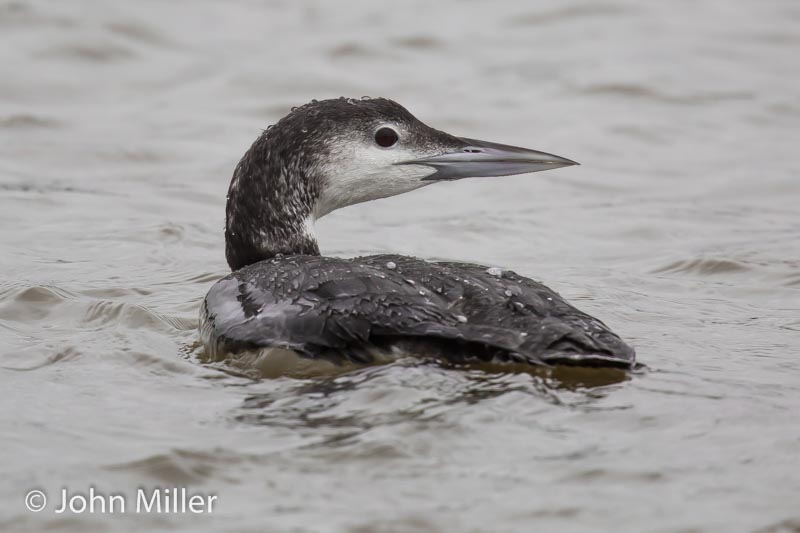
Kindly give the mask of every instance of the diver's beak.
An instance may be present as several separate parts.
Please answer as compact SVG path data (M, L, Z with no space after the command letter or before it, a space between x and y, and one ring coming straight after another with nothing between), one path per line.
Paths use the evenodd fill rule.
M425 180L455 180L470 177L483 177L500 176L529 173L579 164L577 162L551 154L524 148L465 138L458 138L467 145L456 151L404 162L399 164L413 164L430 166L436 169L435 173L422 179Z

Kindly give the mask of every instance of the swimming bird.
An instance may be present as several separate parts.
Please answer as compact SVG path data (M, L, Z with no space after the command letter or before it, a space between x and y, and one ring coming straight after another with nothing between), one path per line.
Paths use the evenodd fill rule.
M397 195L436 183L466 178L512 175L566 167L578 163L558 156L529 149L454 136L425 125L399 104L386 98L315 100L292 111L258 137L235 168L227 196L225 240L226 259L233 272L212 285L200 309L200 333L207 352L215 357L255 349L294 353L301 358L344 364L369 364L399 355L431 356L452 363L480 362L594 366L630 368L634 365L635 351L599 320L576 309L548 287L506 269L456 262L431 262L395 254L350 258L321 257L313 223L334 210L358 203Z

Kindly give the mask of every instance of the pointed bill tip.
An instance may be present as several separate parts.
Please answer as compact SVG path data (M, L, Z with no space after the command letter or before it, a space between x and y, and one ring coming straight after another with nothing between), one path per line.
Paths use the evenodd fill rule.
M435 173L424 180L453 180L471 177L490 177L530 173L570 166L580 165L575 161L552 154L525 148L466 138L460 138L466 145L457 150L405 162L401 164L414 164L431 166L436 169Z

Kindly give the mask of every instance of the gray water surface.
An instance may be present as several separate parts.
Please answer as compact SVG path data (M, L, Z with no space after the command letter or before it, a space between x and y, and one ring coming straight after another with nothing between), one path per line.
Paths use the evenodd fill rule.
M800 531L800 39L800 5L794 0L420 2L393 3L256 1L0 1L0 391L0 531L116 531L172 528L190 531ZM543 281L630 341L649 370L639 373L485 373L406 361L319 380L251 379L222 364L204 365L196 331L199 304L213 282L225 273L223 230L225 192L235 163L262 129L308 99L342 96L391 96L428 124L455 134L538 149L578 160L583 166L532 175L440 184L400 197L347 208L316 225L324 254L343 256L388 252L499 265ZM219 496L212 515L53 513L54 502L62 488L133 494L137 487L182 487ZM38 487L53 501L39 514L25 509L24 494Z

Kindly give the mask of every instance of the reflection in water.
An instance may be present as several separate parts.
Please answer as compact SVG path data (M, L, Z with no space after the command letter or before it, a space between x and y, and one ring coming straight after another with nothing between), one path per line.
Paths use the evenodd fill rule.
M247 397L236 420L250 424L320 427L347 427L363 430L382 425L434 419L448 406L474 405L509 394L522 393L534 404L544 401L556 405L567 403L584 405L604 396L612 390L609 386L620 383L629 378L629 373L618 369L596 369L572 367L539 368L528 365L473 365L447 368L438 362L406 358L387 365L365 368L335 377L316 378L300 381L288 388L280 387L275 390ZM566 401L559 396L559 390L578 394ZM353 394L369 401L352 405Z
M242 351L235 353L208 354L200 343L196 342L191 350L200 362L221 370L254 379L288 377L303 379L312 378L324 379L354 373L365 367L385 365L398 361L404 365L438 365L442 368L466 372L473 370L482 373L513 374L527 374L544 382L552 388L576 389L600 387L621 382L629 378L631 372L617 368L595 368L563 365L553 366L536 366L522 363L502 362L488 362L454 363L437 354L427 358L420 356L404 356L376 350L373 362L369 365L304 357L291 350L272 348ZM643 364L638 363L634 372L645 368Z

